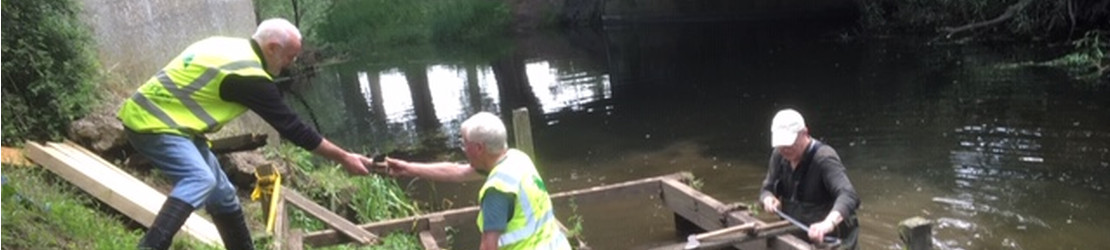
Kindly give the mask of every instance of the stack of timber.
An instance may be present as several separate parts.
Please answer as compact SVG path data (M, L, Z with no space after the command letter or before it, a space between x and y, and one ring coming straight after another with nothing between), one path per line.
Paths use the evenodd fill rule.
M167 197L151 187L93 153L71 142L38 144L34 142L28 142L25 148L25 153L28 158L44 167L127 216L145 226L150 226ZM214 224L194 213L187 220L180 230L181 233L209 245L222 246L221 239Z

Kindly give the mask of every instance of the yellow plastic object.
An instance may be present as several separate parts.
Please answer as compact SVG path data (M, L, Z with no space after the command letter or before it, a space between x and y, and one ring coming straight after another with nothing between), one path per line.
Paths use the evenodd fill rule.
M263 197L270 196L270 202L268 214L266 222L266 232L272 234L275 220L277 216L277 208L280 197L281 177L280 173L276 171L269 171L273 174L266 175L264 176L257 171L255 173L257 180L256 185L251 195L252 200L257 201Z

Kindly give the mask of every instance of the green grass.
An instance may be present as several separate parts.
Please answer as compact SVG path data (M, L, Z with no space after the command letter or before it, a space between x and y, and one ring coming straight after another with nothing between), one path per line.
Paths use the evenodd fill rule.
M375 175L367 176L350 176L338 164L316 158L309 152L287 143L276 146L268 147L263 150L269 158L278 159L291 164L289 173L282 179L290 181L286 185L291 186L317 203L343 216L353 217L356 224L363 224L388 219L408 217L421 213L417 206L394 179ZM413 234L395 233L382 238L382 243L374 246L357 247L352 245L339 245L315 249L418 249L422 248L417 238ZM289 214L291 228L300 228L307 232L321 230L327 228L324 224L301 210L292 208Z
M3 173L8 179L3 188L3 249L133 249L143 234L145 228L129 228L130 219L124 217L79 189L41 167L5 167ZM387 219L411 216L420 213L419 209L393 178L374 176L352 177L332 163L315 158L311 153L287 144L266 149L272 158L290 163L293 167L290 184L317 202L342 215L354 218L353 222L361 224ZM421 249L419 241L413 234L395 233L382 238L382 243L372 246L338 245L315 249ZM271 239L264 233L262 228L263 214L258 203L243 199L244 208L248 215L257 247L268 246ZM308 232L326 229L326 224L291 206L289 212L292 227ZM218 249L184 237L176 237L173 249ZM139 176L148 181L158 176Z
M82 191L40 167L12 167L4 166L3 175L9 179L3 186L2 219L3 234L2 245L4 249L134 249L145 229L125 227L130 220L122 217L109 207L95 201ZM179 236L175 241L173 249L216 249Z

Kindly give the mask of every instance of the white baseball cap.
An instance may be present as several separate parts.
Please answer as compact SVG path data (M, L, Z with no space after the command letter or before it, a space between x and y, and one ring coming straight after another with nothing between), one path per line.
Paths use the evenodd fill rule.
M792 109L785 109L780 111L774 116L771 127L771 146L774 147L788 146L793 145L799 133L806 128L804 119L800 113Z

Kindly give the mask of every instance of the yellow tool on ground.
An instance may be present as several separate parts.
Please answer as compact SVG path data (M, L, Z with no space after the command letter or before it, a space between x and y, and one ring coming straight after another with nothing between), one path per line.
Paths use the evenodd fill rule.
M274 169L271 164L256 167L255 175L257 179L255 187L251 195L252 201L257 201L265 197L269 197L269 204L264 204L264 208L269 208L265 210L267 215L266 224L266 232L272 234L275 220L278 215L276 213L279 202L281 198L280 194L281 186L281 176L279 172Z

